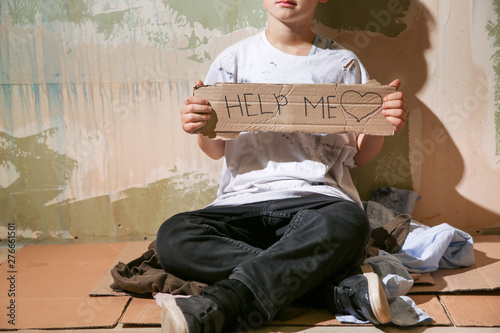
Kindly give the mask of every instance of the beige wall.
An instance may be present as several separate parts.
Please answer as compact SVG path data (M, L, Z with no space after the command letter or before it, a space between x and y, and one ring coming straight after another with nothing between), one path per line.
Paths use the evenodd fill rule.
M415 96L424 104L421 113L414 118L418 120L415 139L429 144L421 149L424 157L421 164L412 169L415 189L423 196L414 214L425 222L432 223L447 222L469 230L500 233L500 158L499 143L500 124L496 119L500 110L498 101L495 108L495 84L500 78L494 70L495 65L492 56L495 51L492 47L493 38L489 38L484 26L488 20L498 22L498 1L496 1L496 13L488 1L439 1L439 3L429 3L428 8L435 18L435 24L430 37L430 47L426 55L428 66L428 78L426 84ZM437 139L432 142L433 132L444 130L443 142ZM500 35L496 34L497 46ZM416 145L411 149L418 150Z
M423 197L415 206L414 218L430 225L446 222L475 234L486 232L500 232L500 184L499 123L495 115L500 111L498 101L495 106L495 83L500 81L493 56L498 50L493 47L496 38L497 47L499 35L489 36L486 26L498 22L498 1L477 1L426 0L422 1L412 1L410 10L403 18L408 27L396 38L391 39L381 35L366 34L342 32L337 38L353 46L358 46L358 53L373 77L386 84L396 76L403 80L402 90L407 94L407 103L411 110L408 133L398 134L391 140L387 140L384 151L368 170L354 170L357 177L366 172L379 184L406 188L405 177L411 173L412 189ZM407 152L401 147L406 145L410 148Z
M260 2L220 1L196 3L174 0L154 1L22 0L0 2L0 238L5 238L7 223L16 223L18 237L28 242L105 241L152 238L162 221L178 212L202 207L213 200L217 187L221 162L210 160L197 150L195 139L180 130L179 109L195 80L203 78L212 60L224 47L265 28L265 13ZM446 222L473 233L500 232L500 197L500 108L496 84L499 80L498 60L499 37L495 30L498 20L499 1L405 0L349 1L329 1L318 13L315 30L342 43L357 53L372 76L384 84L401 77L411 112L408 129L387 140L383 152L371 165L352 171L360 192L366 200L376 186L393 186L417 191L422 197L415 207L414 218L430 225Z

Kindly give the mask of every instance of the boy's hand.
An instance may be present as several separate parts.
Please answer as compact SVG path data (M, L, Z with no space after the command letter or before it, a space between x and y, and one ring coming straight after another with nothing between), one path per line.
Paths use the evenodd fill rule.
M388 122L394 126L396 132L403 130L405 127L407 119L407 109L404 94L400 90L388 95L384 98L383 109L382 113L386 118ZM397 91L400 87L401 82L398 78L389 84L389 85L396 88Z
M198 130L205 125L210 118L210 113L213 111L208 101L200 97L190 96L184 102L184 104L181 110L181 117L182 127L184 131L190 134L194 133ZM204 85L201 80L196 81L196 85Z

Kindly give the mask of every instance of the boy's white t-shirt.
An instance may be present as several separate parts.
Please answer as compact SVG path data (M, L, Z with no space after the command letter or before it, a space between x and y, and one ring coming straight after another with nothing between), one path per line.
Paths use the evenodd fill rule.
M226 141L221 181L216 200L210 205L238 205L248 203L320 194L343 198L361 204L360 198L349 173L349 168L354 166L353 156L357 153L355 134L323 134L256 132L243 132L234 140ZM320 37L316 38L315 44L309 56L298 56L285 53L271 45L263 32L245 39L224 50L215 60L211 66L204 83L208 85L218 82L257 83L334 83L357 84L369 81L369 76L356 55L333 41Z

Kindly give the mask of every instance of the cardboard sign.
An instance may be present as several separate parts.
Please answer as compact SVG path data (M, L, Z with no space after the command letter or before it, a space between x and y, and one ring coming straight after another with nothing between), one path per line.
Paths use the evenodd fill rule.
M319 133L360 133L378 135L394 135L393 126L387 122L381 112L384 97L395 91L394 87L381 85L374 80L366 84L353 85L337 84L250 84L220 83L210 86L195 86L194 95L207 99L214 110L211 119L199 132L213 139L235 139L240 132L255 131Z

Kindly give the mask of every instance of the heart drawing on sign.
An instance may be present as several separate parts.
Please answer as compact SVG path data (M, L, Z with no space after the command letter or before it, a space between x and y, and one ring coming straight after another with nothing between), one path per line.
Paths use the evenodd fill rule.
M342 108L346 113L355 118L358 123L363 119L374 113L380 109L383 103L382 96L377 93L371 92L367 92L363 94L353 90L348 90L343 93L340 99L340 104Z

